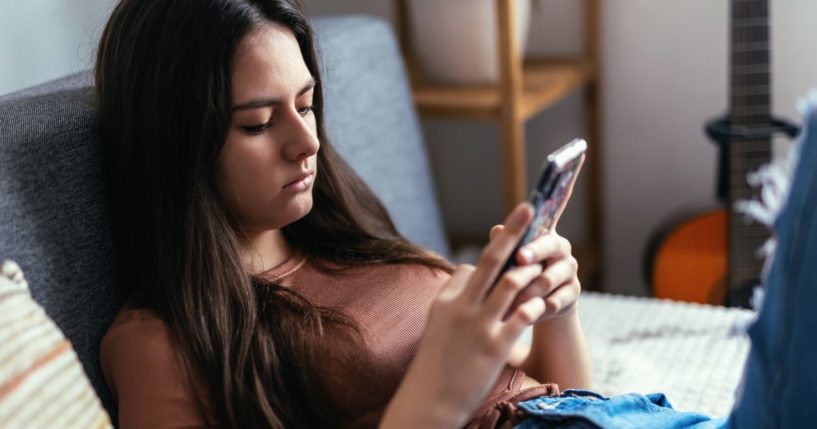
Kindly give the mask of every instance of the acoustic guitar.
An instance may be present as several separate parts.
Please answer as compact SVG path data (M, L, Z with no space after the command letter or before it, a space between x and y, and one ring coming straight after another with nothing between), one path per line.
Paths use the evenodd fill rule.
M679 221L660 229L648 246L646 265L648 280L656 297L711 304L748 307L753 287L758 281L763 262L755 252L769 236L765 225L751 222L744 216L731 209L736 201L752 199L755 192L747 180L747 174L770 161L772 136L781 132L793 137L797 134L797 127L771 116L770 105L771 97L768 0L731 0L731 24L729 109L726 116L709 122L706 127L707 134L719 145L719 174L717 193L723 208L713 209Z

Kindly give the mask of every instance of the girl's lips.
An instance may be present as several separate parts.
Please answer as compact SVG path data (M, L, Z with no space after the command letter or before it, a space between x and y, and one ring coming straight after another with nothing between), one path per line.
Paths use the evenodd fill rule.
M302 190L306 190L309 186L311 184L314 173L311 171L305 173L283 187L285 189Z

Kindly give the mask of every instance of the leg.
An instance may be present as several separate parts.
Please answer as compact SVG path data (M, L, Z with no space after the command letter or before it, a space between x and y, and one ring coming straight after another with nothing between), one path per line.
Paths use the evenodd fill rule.
M776 223L778 242L772 267L767 280L765 301L756 323L749 330L752 343L742 390L731 416L731 426L735 428L778 427L801 427L813 425L817 420L817 408L813 406L817 393L817 110L813 109L807 118L809 128L802 137L799 162L787 202Z

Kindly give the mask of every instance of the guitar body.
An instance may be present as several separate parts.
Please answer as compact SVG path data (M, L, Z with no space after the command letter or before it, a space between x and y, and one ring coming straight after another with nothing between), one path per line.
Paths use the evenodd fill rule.
M716 305L722 305L726 302L727 254L727 216L724 210L718 209L704 212L672 225L657 239L650 255L652 259L648 266L652 267L650 282L655 296L661 298Z

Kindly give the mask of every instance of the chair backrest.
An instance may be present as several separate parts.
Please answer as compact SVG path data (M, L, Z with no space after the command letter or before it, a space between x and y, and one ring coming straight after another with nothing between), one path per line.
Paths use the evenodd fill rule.
M95 138L92 75L85 72L0 98L0 259L14 259L25 271L34 297L70 339L104 405L115 415L115 409L99 369L98 348L102 336L125 297L115 282L116 263L113 259L109 215L106 207L100 148ZM373 18L353 17L315 18L322 60L327 132L340 153L372 187L389 210L401 232L411 240L444 255L449 253L435 196L428 163L397 44L388 25Z

